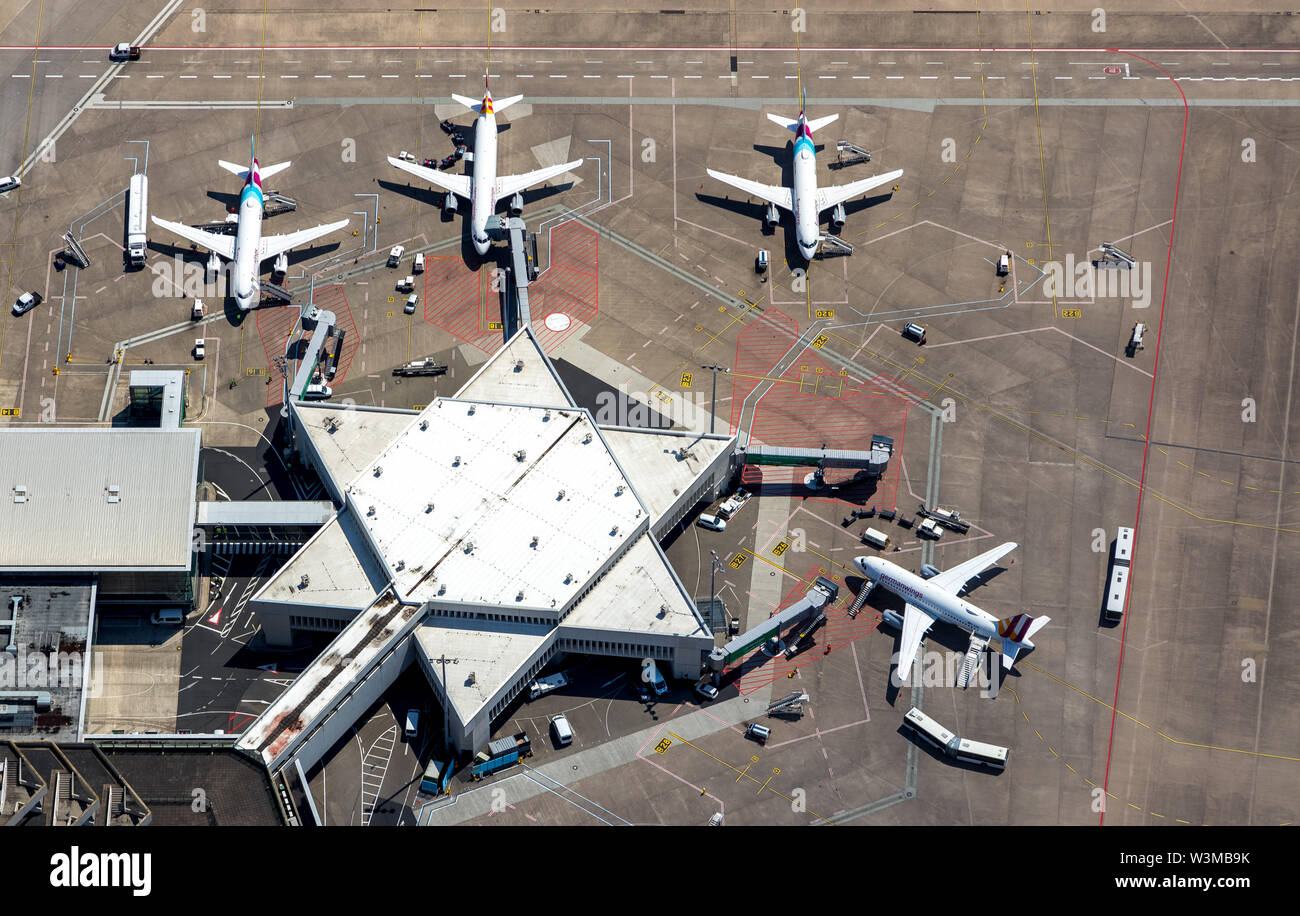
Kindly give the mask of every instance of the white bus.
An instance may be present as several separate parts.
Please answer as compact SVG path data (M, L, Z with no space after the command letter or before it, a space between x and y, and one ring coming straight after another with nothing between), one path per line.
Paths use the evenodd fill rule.
M148 207L148 188L147 177L142 174L135 174L130 178L128 194L127 249L129 262L135 266L143 265L146 259Z
M1007 748L982 742L975 741L963 738L956 742L955 747L950 746L949 751L960 762L972 763L986 766L1000 770L1005 768L1008 754Z
M1133 537L1133 528L1120 527L1117 532L1105 605L1105 616L1108 621L1117 622L1122 619L1127 596Z
M916 707L912 707L905 715L905 723L913 728L916 733L936 748L947 752L950 743L957 740L955 735Z

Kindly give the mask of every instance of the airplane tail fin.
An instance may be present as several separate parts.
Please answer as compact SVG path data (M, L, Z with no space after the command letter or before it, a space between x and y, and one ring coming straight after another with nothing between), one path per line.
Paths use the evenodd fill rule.
M249 171L248 166L233 163L223 160L219 160L219 165L224 169L239 177L241 181L247 181L249 177ZM260 177L266 179L286 169L291 165L291 160L286 162L265 166L259 166Z
M838 114L833 114L826 117L810 120L806 122L810 132L814 132L831 123L838 119Z
M481 100L477 100L469 97L452 93L452 98L463 106L477 113L481 113L482 109Z
M1034 617L1022 613L998 621L997 631L1002 643L1002 664L1004 669L1010 669L1020 651L1026 648L1033 648L1032 636L1050 622L1050 617Z
M498 100L493 99L493 107L495 112L500 112L522 100L524 96L520 94Z

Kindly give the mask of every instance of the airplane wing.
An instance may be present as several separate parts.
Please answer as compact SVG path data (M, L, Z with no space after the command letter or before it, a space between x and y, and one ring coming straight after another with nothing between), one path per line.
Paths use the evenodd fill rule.
M880 186L891 184L904 174L903 170L899 169L877 176L849 183L845 185L824 187L817 189L816 205L819 213L838 204L866 193Z
M909 673L922 640L934 621L929 615L908 602L905 606L897 668L899 683L905 681Z
M929 580L929 584L935 585L955 595L959 593L967 581L994 563L1006 554L1017 548L1018 544L1014 542L1006 542L997 547L944 571Z
M759 197L787 211L793 210L791 189L781 186L766 185L750 180L708 169L707 172L711 177L737 188L751 195Z
M282 253L345 227L349 221L345 219L337 222L317 226L286 234L262 237L259 242L258 255L259 261L275 257Z
M179 236L216 253L227 260L234 260L235 236L215 233L151 216L152 221L157 225Z
M394 157L387 157L388 162L392 165L442 189L457 195L467 200L471 199L472 194L471 177L466 175L449 174L401 160Z
M567 163L543 168L519 175L498 176L496 183L496 196L498 200L503 199L517 192L538 184L575 169L584 161L580 159Z

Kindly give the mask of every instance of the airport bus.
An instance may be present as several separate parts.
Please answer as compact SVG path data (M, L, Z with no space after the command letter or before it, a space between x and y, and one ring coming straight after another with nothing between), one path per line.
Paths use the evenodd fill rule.
M930 743L937 749L947 752L950 743L956 740L956 736L917 708L913 707L905 714L905 724L909 725L920 737Z
M425 771L420 784L419 791L426 794L437 796L445 793L452 771L452 763L448 761L440 761L435 758L431 760Z
M1001 770L1005 768L1008 755L1008 748L963 738L956 742L956 746L949 748L951 754L960 762L971 763L987 766L991 768Z
M1105 616L1108 621L1117 622L1122 619L1127 596L1132 549L1133 528L1120 527L1117 532L1107 593L1105 608Z

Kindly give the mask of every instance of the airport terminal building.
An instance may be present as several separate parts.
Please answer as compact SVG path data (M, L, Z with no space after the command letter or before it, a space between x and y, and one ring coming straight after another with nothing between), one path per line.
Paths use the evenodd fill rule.
M338 508L334 515L253 598L268 645L287 645L309 632L337 633L315 663L246 731L239 743L276 771L293 758L309 767L409 664L419 664L449 716L449 740L463 752L486 745L494 721L548 662L562 652L653 660L673 677L695 677L715 641L659 543L700 502L714 499L732 477L733 436L600 426L577 405L526 327L484 364L453 398L438 398L420 412L298 403L290 404L294 446L301 461L316 469Z

